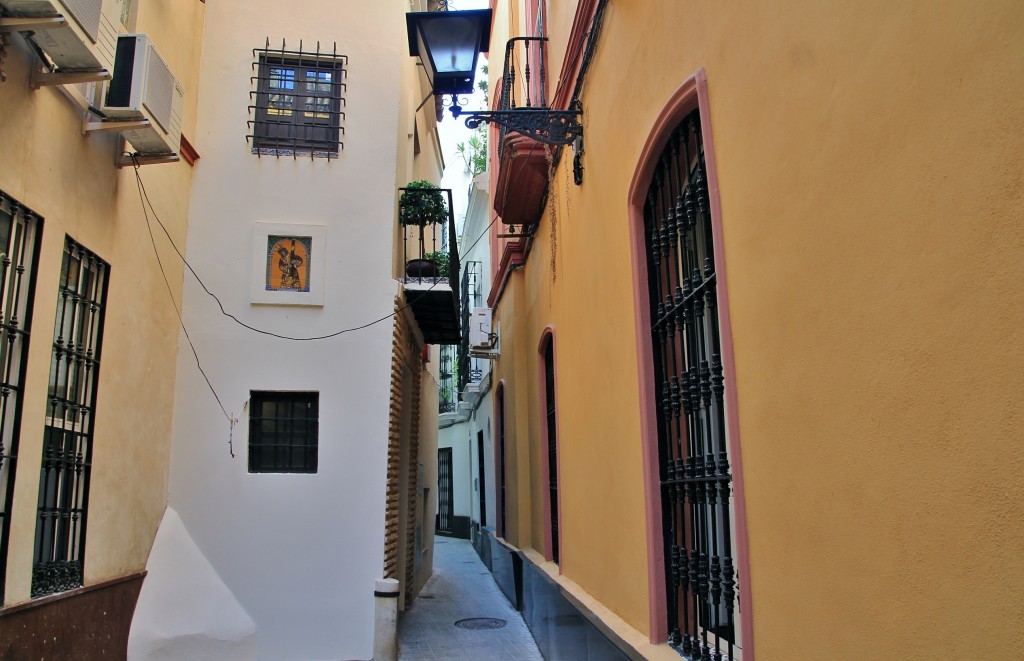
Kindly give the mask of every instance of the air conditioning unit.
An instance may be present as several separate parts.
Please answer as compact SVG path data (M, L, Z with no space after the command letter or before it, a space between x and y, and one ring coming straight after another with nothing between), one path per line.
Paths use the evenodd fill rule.
M469 325L469 348L471 352L476 351L490 351L494 344L492 332L492 309L484 307L476 307L471 310Z
M121 16L122 0L0 0L0 4L11 16L35 18L66 18L66 24L59 27L36 30L31 38L43 50L61 72L97 71L102 70L111 71L115 54L117 35L121 29Z
M129 34L118 37L112 80L108 83L101 110L107 118L125 120L149 120L150 125L144 128L122 131L123 135L139 154L176 154L180 146L182 117L184 101L184 90L145 34Z

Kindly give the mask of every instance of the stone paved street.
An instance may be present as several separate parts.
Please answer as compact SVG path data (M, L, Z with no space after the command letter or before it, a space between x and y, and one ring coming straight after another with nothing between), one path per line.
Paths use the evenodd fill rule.
M433 575L410 609L401 615L398 624L399 661L544 661L535 642L519 613L510 605L477 555L469 540L437 537L435 541ZM507 622L506 627L495 629L466 629L455 626L455 622L467 618L498 618Z

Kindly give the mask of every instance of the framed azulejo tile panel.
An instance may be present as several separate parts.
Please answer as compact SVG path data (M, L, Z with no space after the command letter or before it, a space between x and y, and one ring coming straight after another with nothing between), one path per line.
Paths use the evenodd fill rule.
M324 297L326 244L326 228L322 225L256 222L254 226L253 236L251 284L251 302L255 304L317 306L323 306Z

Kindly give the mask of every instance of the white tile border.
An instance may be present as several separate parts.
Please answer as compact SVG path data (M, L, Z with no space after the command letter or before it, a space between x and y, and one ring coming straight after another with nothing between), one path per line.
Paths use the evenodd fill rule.
M250 301L254 304L308 306L323 306L324 302L327 252L326 245L326 226L313 224L256 222L253 229L252 240L252 261ZM273 235L311 236L309 280L309 291L266 291L267 238Z

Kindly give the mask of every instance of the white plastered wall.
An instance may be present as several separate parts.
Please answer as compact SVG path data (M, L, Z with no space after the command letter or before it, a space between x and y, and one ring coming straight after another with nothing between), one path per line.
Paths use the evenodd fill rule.
M407 57L402 3L271 2L264 0L214 2L208 6L195 145L200 154L190 209L189 260L230 312L254 327L289 336L318 336L362 325L391 313L396 289L391 269L401 68ZM391 321L316 342L292 342L248 331L220 314L216 304L188 277L185 288L184 318L204 369L226 409L240 420L232 433L184 341L179 361L170 498L197 546L256 625L259 659L368 659L372 655L374 579L382 573ZM269 38L274 48L285 38L289 49L333 48L348 56L344 149L336 160L255 156L247 142L253 54ZM323 307L250 304L252 237L256 222L318 224L326 227L326 266ZM247 467L247 402L251 390L319 391L319 471L315 474L249 474Z

